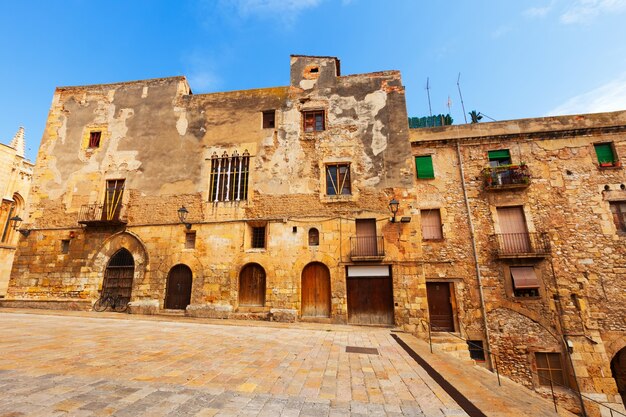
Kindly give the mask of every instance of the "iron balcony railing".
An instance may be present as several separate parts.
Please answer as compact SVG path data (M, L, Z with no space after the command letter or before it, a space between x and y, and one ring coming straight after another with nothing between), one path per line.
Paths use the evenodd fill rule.
M550 253L550 241L547 233L543 232L537 232L535 233L519 233L497 234L495 235L497 243L497 255L500 257L520 257L545 256Z
M123 206L119 205L116 210L109 210L102 204L88 204L86 205L82 205L78 217L78 223L88 225L118 225L128 223L120 217L120 212Z
M361 259L365 260L376 259L381 259L385 256L384 247L384 240L382 236L356 236L350 238L351 242L351 258L354 260Z
M531 175L527 165L509 165L494 167L488 167L482 170L482 174L485 188L488 189L515 188L520 188L529 187L531 180Z

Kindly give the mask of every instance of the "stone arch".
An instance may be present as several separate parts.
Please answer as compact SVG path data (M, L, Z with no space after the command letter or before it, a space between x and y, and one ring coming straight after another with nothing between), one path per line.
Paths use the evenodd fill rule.
M92 293L92 297L97 298L102 285L106 268L113 256L122 248L128 251L132 256L134 264L134 270L132 288L132 296L131 301L144 297L137 290L140 284L145 281L149 263L148 253L143 243L138 236L127 231L123 231L115 234L107 238L96 253L92 258L89 266L95 278L95 284Z
M542 318L539 314L529 311L515 303L505 300L501 300L501 301L493 303L486 313L488 314L495 310L502 308L502 309L506 309L521 315L539 325L547 331L554 339L558 341L560 339L553 327L548 320Z
M19 193L15 192L12 197L12 202L7 206L3 206L7 208L0 213L0 222L2 229L0 229L0 243L11 243L15 238L16 231L14 230L11 222L11 218L17 216L23 219L25 218L24 211L25 205L24 200Z
M266 280L266 273L264 268L258 263L248 263L241 268L239 275L239 282L238 291L239 295L238 300L240 306L265 306Z
M110 259L106 267L102 284L102 296L109 295L114 296L118 296L122 298L123 303L128 303L131 299L135 265L132 255L128 250L120 247Z
M623 347L615 353L612 358L610 364L611 372L617 386L618 391L622 399L623 403L626 403L626 347Z
M331 288L330 271L324 263L318 262L311 262L304 267L301 274L301 315L308 317L330 317L331 313Z

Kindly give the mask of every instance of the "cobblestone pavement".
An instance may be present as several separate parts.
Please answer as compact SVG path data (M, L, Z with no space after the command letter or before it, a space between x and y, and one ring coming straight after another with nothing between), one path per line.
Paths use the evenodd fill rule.
M345 326L330 326L325 330L314 330L295 327L284 328L180 322L131 320L104 318L6 313L0 312L0 416L190 416L466 416L462 410L391 338L389 329L356 328ZM379 354L346 353L346 346L371 347L378 349Z

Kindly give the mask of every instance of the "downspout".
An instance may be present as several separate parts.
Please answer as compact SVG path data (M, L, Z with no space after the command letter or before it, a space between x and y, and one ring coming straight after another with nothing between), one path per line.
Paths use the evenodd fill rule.
M462 188L463 192L464 200L468 216L468 220L470 231L470 235L477 279L481 309L483 314L483 321L485 333L486 350L488 354L490 369L494 369L491 352L489 333L484 298L479 261L477 251L475 236L475 232L471 214L470 206L468 198L464 176L464 170L460 148L460 139L456 139L456 143L457 157L458 157Z

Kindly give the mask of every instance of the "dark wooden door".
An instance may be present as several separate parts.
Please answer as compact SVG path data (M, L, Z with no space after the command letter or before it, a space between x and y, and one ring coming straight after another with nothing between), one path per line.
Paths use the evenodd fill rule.
M120 213L123 193L125 182L122 178L119 180L108 180L107 183L102 213L102 220L109 221L118 219Z
M348 318L349 324L355 324L394 325L394 313L392 283L391 277L347 277L347 286Z
M307 317L330 317L331 292L330 289L330 274L328 269L323 263L311 263L304 268L302 274L302 308L301 315Z
M432 330L437 331L455 331L454 326L453 311L451 301L450 283L435 283L427 283L427 294L430 319Z
M113 255L110 260L105 271L102 289L102 295L120 296L124 302L129 302L131 297L134 272L134 261L131 253L127 250L122 248Z
M356 233L356 245L355 249L356 253L353 253L353 256L377 256L376 221L375 219L357 219L355 223Z
M184 265L175 265L170 271L167 282L167 286L165 304L165 309L179 309L184 310L190 304L192 284L192 272L188 266Z
M259 264L247 264L242 270L240 274L239 287L239 305L244 306L263 306L265 299L266 278L264 269Z

